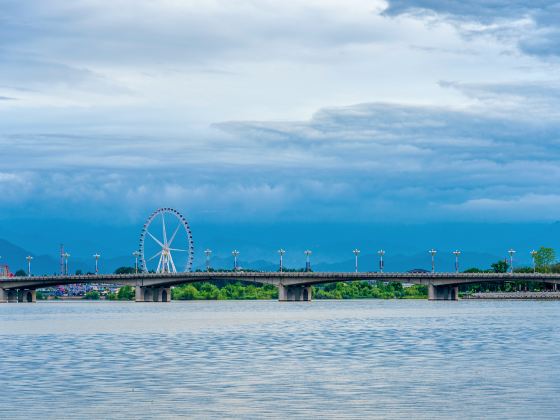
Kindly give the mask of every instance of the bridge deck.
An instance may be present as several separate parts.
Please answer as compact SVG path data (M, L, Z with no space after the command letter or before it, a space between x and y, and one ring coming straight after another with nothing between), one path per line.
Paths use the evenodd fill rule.
M277 285L282 284L287 286L298 285L309 285L334 282L358 281L362 280L377 281L406 282L415 284L452 285L468 284L484 282L523 281L560 283L560 274L526 273L407 273L400 272L390 273L367 272L363 273L345 272L240 272L213 272L167 273L110 274L92 275L58 276L8 277L0 277L0 288L9 289L49 287L59 285L82 283L105 283L125 285L158 286L170 286L187 283L220 280L232 280L249 281L257 283Z

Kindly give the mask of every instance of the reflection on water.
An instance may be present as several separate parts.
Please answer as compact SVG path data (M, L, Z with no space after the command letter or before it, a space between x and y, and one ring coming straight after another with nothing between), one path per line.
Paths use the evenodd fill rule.
M249 418L278 417L458 418L473 417L500 418L557 418L560 411L560 302L465 302L389 301L366 300L301 303L257 302L174 302L170 304L101 302L58 302L0 305L0 418L62 418L242 417Z

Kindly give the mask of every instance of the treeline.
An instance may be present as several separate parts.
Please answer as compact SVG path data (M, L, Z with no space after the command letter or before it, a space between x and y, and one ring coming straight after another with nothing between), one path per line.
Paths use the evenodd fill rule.
M504 281L492 283L479 283L460 286L459 289L461 293L466 294L481 292L503 292L526 291L537 291L556 290L556 285L546 283L519 281ZM524 266L516 267L514 263L513 273L560 273L560 263L556 262L555 249L546 247L541 247L536 251L531 254L533 262L533 267ZM466 273L506 273L512 270L507 258L494 263L487 269L482 269L474 267L463 271Z
M371 283L367 281L356 281L352 282L338 282L314 287L312 295L314 299L413 299L427 298L427 287L422 285L412 285L408 287L403 287L402 283L392 282L385 283L380 281Z
M205 282L203 283L195 283L179 286L172 289L172 299L177 300L245 300L268 299L278 299L278 289L272 285L264 285L242 284L241 282L222 284L216 284Z
M333 283L313 287L312 295L314 299L364 299L368 298L387 299L427 298L427 286L415 285L406 288L400 283L386 283L381 282L371 283L364 281L356 281L354 282L345 282ZM172 289L172 299L177 300L239 300L278 299L278 289L272 285L262 285L244 284L240 282L224 284L215 284L206 282L182 285Z

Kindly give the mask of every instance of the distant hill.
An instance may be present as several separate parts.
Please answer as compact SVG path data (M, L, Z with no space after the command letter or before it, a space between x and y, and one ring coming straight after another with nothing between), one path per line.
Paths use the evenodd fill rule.
M7 264L13 273L20 269L27 271L27 265L26 258L29 254L33 257L32 266L32 272L36 274L53 274L58 272L58 264L57 260L50 256L41 255L37 255L29 251L15 245L5 240L0 239L0 257L1 255L0 264Z

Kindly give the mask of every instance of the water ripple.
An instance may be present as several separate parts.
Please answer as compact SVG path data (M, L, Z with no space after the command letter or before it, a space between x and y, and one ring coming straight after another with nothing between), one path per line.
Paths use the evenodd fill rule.
M0 418L175 418L179 417L264 418L292 417L357 418L557 418L560 409L559 326L557 320L560 302L494 302L474 301L454 303L415 301L347 301L286 304L275 302L175 302L169 305L108 302L86 303L40 303L36 305L0 305Z

